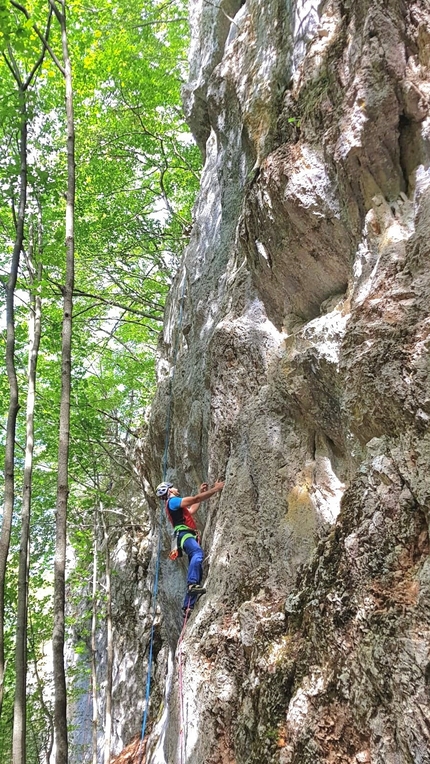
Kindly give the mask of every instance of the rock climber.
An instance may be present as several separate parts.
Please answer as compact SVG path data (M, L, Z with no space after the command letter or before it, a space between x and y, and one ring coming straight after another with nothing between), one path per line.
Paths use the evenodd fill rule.
M189 562L187 577L187 589L182 607L184 618L193 609L198 598L204 594L206 590L201 583L203 572L202 566L204 554L199 542L199 536L193 515L197 512L201 502L206 500L223 489L225 482L216 482L212 488L208 488L208 483L202 483L198 494L190 497L181 497L177 488L170 483L164 481L156 489L156 495L160 498L166 500L166 511L168 518L172 524L177 538L178 549L182 550L187 554Z

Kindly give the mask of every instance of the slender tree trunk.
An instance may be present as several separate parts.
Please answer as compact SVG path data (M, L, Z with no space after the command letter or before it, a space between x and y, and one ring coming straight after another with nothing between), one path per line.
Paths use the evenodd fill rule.
M106 684L105 731L104 764L109 764L111 752L112 709L113 659L114 655L113 646L112 611L111 572L109 542L109 536L105 517L103 511L103 506L100 504L100 513L103 523L105 554L106 599L106 615L107 637L107 673Z
M20 101L21 124L20 137L20 185L19 200L16 221L16 232L11 265L8 281L6 287L6 312L7 330L6 363L10 394L6 437L4 506L0 542L0 716L2 711L4 688L5 658L4 640L5 590L5 583L7 560L10 542L15 490L14 483L14 460L16 423L19 407L18 386L15 365L15 331L14 298L19 266L20 256L24 238L24 230L27 190L27 120L25 91L19 89Z
M97 557L98 553L97 536L97 511L95 508L94 517L94 534L93 557L93 574L92 597L92 614L91 637L91 679L92 701L92 760L93 764L97 764L97 744L98 722L97 689L96 660L96 639L97 617Z
M68 764L67 698L64 654L65 632L65 592L66 546L68 492L68 466L70 415L71 359L72 320L74 273L74 223L75 177L73 94L71 64L68 47L65 1L61 2L60 8L51 0L51 5L60 24L61 30L66 96L67 134L67 157L68 177L66 207L66 274L63 292L62 357L62 372L58 466L56 517L56 544L54 578L54 609L53 654L55 699L54 716L56 748L56 764Z
M2 50L3 58L17 85L19 97L20 129L19 145L20 159L19 194L18 208L15 218L16 231L10 272L6 290L6 309L7 331L6 362L10 393L10 399L7 424L5 458L5 498L0 543L0 717L2 712L4 689L5 659L4 646L5 582L7 561L10 540L15 493L14 468L16 422L19 406L18 386L15 365L15 332L14 299L21 252L23 247L28 181L27 142L28 136L28 121L26 92L43 61L46 50L46 41L49 35L52 12L50 10L41 52L28 75L22 77L12 49L9 45L7 51ZM29 17L24 7L19 6L19 10Z
M29 632L33 654L33 668L39 694L40 705L44 716L46 720L46 734L42 745L43 751L43 759L40 760L45 764L51 764L51 755L53 747L54 737L54 722L52 713L45 703L43 692L44 688L42 679L39 672L38 661L36 654L34 632L30 616L30 628Z
M40 260L35 271L33 261L33 243L30 244L28 266L31 288L29 332L28 384L26 418L26 437L22 515L19 565L15 668L15 691L13 729L13 764L26 764L26 691L27 669L27 634L28 588L30 519L34 440L34 417L37 364L41 332L41 298L33 286L41 279L41 265ZM36 252L40 255L41 250L41 231L39 222Z

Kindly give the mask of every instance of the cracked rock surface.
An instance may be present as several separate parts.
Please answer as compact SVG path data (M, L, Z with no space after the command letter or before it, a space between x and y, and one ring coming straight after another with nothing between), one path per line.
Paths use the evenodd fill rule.
M168 303L159 352L159 383L142 464L154 525L158 510L153 491L161 479L167 409L172 406L167 478L190 496L203 480L226 479L224 491L200 507L198 518L203 535L207 592L190 618L181 646L177 648L186 565L167 560L168 540L164 530L160 593L164 645L157 666L157 677L167 676L162 711L152 708L152 731L147 744L147 764L407 764L430 763L430 573L428 528L430 500L429 367L430 316L430 8L425 0L248 1L244 2L190 0L193 28L190 79L184 91L186 116L206 159L192 235ZM184 288L183 317L178 316Z

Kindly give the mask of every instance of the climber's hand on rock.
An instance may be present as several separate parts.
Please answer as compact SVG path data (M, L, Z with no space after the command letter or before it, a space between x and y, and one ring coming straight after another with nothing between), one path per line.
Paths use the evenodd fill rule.
M208 489L208 483L202 483L200 486L199 493L206 492Z

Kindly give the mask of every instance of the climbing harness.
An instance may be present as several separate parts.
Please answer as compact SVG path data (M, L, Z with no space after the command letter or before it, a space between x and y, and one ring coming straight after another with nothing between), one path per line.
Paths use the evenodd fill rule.
M143 750L143 742L145 734L148 716L153 655L156 609L161 552L161 544L163 516L163 501L160 500L161 511L158 526L158 543L153 587L151 601L153 610L150 636L145 696L145 706L142 724L141 738L138 753L138 763L142 764ZM185 270L181 291L179 314L178 318L177 331L172 360L172 373L169 378L168 399L169 399L166 422L165 439L165 444L163 456L163 482L166 479L168 450L170 435L173 381L175 372L183 314L183 309L185 293L186 275Z
M195 538L199 544L200 542L200 536L197 529L185 524L174 525L174 530L171 543L171 551L168 557L172 560L175 560L183 556L183 548L185 541L189 538ZM168 521L173 525L168 506L168 499L165 502L165 510ZM187 511L188 510L183 510L184 515L184 519L191 519L191 517Z
M200 545L200 536L197 530L186 528L186 532L184 533L185 527L179 527L181 528L176 528L173 534L171 544L171 551L169 554L169 559L175 560L183 556L184 550L184 545L186 540L190 538L194 538Z

